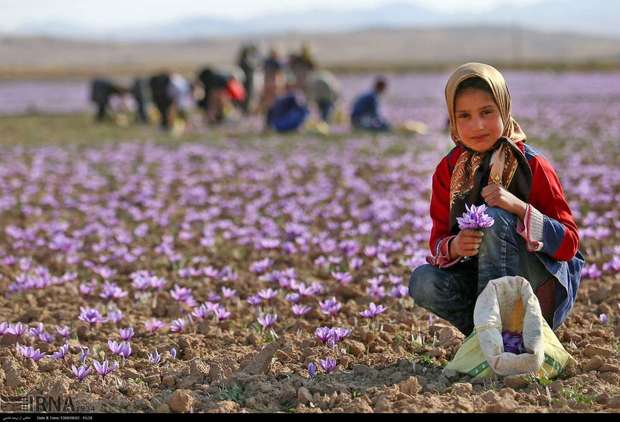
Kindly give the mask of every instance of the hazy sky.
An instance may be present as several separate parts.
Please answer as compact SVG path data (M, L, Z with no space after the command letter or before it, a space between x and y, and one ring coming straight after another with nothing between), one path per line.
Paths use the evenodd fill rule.
M85 25L100 29L117 27L129 24L145 24L170 21L182 17L202 15L243 18L275 12L290 12L321 8L333 8L340 9L369 7L398 1L402 3L417 3L433 9L456 10L468 9L477 11L500 4L518 5L535 2L540 0L368 0L232 0L225 1L218 0L0 0L0 30L12 30L25 23L56 20Z

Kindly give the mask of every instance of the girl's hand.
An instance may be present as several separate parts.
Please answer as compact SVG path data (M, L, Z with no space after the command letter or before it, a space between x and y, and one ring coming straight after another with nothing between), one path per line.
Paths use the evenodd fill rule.
M450 257L454 259L458 257L468 257L477 255L482 241L483 231L477 230L471 230L463 230L458 233L456 237L451 240L449 246Z
M488 206L493 207L498 207L518 216L522 220L524 219L526 210L527 204L515 196L499 184L491 183L483 188L481 194Z

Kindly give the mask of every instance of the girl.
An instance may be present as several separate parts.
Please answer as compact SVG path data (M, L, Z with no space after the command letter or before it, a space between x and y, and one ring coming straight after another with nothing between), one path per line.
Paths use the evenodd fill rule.
M456 145L438 165L433 177L430 213L433 223L430 240L431 256L427 257L428 264L416 268L410 279L409 291L416 303L450 322L467 336L473 331L473 312L476 299L490 280L506 276L520 275L528 280L539 299L543 314L554 330L565 320L574 303L584 260L580 252L578 231L555 171L547 160L526 143L525 133L511 116L511 98L503 76L493 66L477 63L468 63L458 68L448 80L445 93L450 121L451 136ZM466 205L484 203L488 206L487 212L495 221L494 225L483 231L459 230L456 218L462 215Z

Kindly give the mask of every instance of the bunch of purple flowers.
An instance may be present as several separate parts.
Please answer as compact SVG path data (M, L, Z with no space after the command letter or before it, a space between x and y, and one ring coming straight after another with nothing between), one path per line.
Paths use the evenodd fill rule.
M521 354L526 352L526 350L523 342L523 338L521 333L515 333L506 330L502 332L502 338L505 352L517 354Z
M369 308L359 313L359 315L365 318L373 318L384 312L387 309L382 305L378 305L378 306L371 302L369 305Z
M473 230L477 230L491 227L494 223L494 219L486 214L487 207L484 204L477 207L473 204L469 208L466 204L466 210L461 217L457 217L457 220L460 230L464 230L468 229Z

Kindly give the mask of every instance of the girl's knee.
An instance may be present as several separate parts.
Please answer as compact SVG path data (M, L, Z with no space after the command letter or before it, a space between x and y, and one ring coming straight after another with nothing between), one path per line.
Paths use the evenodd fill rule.
M409 283L409 295L418 303L425 303L429 296L433 296L433 291L435 290L436 272L436 268L429 264L425 264L416 268L411 275Z

